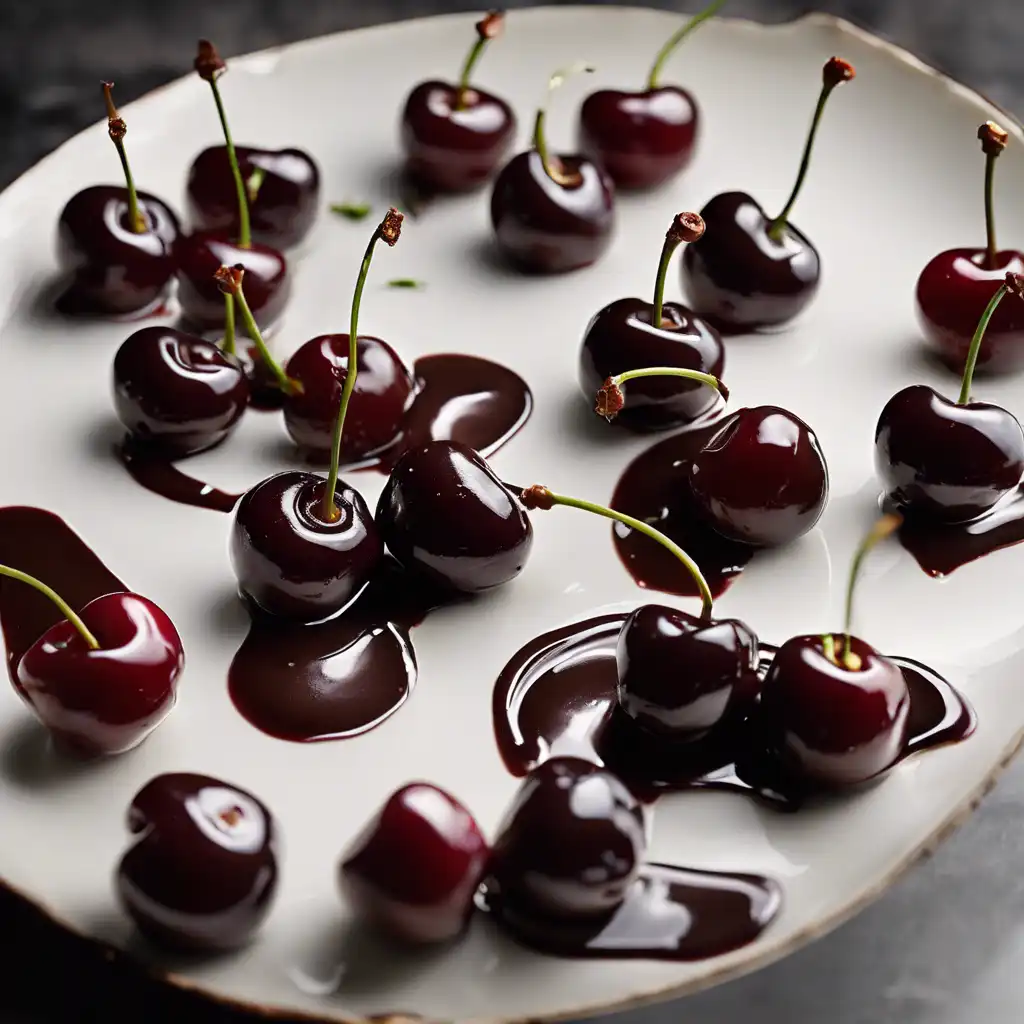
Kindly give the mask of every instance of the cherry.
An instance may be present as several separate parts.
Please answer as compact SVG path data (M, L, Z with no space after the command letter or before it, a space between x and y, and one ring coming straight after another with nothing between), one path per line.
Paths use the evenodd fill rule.
M749 703L759 690L758 665L758 642L755 634L741 621L697 618L679 610L659 605L642 605L627 618L617 640L616 653L618 707L642 728L664 739L691 741L702 737L736 707Z
M253 242L247 188L243 179L219 90L218 78L226 69L226 65L211 42L201 39L195 61L196 74L209 83L224 135L226 154L234 177L238 214L238 235L207 231L195 232L178 240L174 252L179 272L179 298L183 319L201 332L219 328L224 316L224 301L214 280L218 267L242 265L248 276L248 302L258 325L266 329L278 321L289 296L291 283L286 260L280 252L268 245Z
M1024 298L1024 277L1008 273L982 314L967 355L960 395L955 403L923 384L904 388L890 399L880 415L875 434L875 465L893 501L909 514L947 522L965 522L985 513L1018 485L1024 472L1024 433L1017 418L1001 406L969 400L973 375L987 328L1008 290L1018 299Z
M75 194L64 207L58 221L57 257L60 269L70 277L70 283L59 305L69 312L108 314L128 314L151 308L162 298L175 271L172 248L180 232L177 216L163 201L148 193L136 191L123 142L127 127L114 106L111 91L113 83L103 82L108 115L108 132L121 159L127 187L92 186Z
M237 425L249 401L249 385L236 360L212 342L168 327L150 326L135 332L122 343L115 356L113 367L113 390L115 411L133 438L172 457L186 456L220 444Z
M306 238L314 223L320 207L320 171L312 157L303 150L292 148L276 150L237 146L234 151L245 183L254 240L282 250L296 247ZM240 231L239 210L232 168L226 146L214 146L203 150L191 164L186 189L189 218L194 228L236 237Z
M659 85L659 79L665 62L686 37L721 8L726 0L714 0L703 11L692 18L673 34L658 53L649 73L645 89L641 91L597 90L587 97L580 110L579 149L605 168L619 189L645 189L659 185L687 167L692 159L700 128L700 110L692 94L681 87Z
M906 680L897 665L849 632L855 581L865 553L875 542L899 527L901 517L890 515L882 517L855 554L848 588L845 636L798 636L787 641L777 652L763 683L758 718L768 750L780 759L784 767L801 779L821 786L838 787L863 783L892 767L906 744L910 697Z
M542 106L537 112L533 136L533 148L512 158L498 175L491 197L491 218L499 250L514 264L524 270L541 273L561 273L593 264L608 249L614 229L614 184L603 167L580 155L549 155L544 130L545 110ZM570 73L594 70L582 64L555 73L549 81L549 92L560 86Z
M197 951L228 951L247 944L267 916L277 887L276 830L269 810L251 793L212 777L189 773L173 773L156 776L137 793L128 810L128 829L137 838L122 857L116 870L115 887L121 904L143 934L164 946Z
M515 495L500 481L483 458L470 447L450 440L437 440L407 449L396 463L381 494L375 516L378 529L392 555L407 569L415 570L445 588L472 594L495 588L517 577L524 567L533 543L532 526Z
M401 138L406 157L406 171L417 184L437 192L460 192L473 190L491 177L508 152L516 131L515 115L507 103L499 97L470 85L471 75L488 42L501 34L504 26L503 12L491 11L476 26L477 38L467 57L457 86L435 80L425 81L416 86L407 98L401 119Z
M855 77L854 67L834 56L824 65L823 84L794 187L780 215L769 219L761 205L745 192L726 192L713 197L700 213L709 229L702 239L687 248L682 261L683 288L695 311L735 331L786 324L804 309L816 293L820 278L820 257L809 239L789 222L789 216L802 187L809 165L813 144L828 97L838 85Z
M352 303L349 365L354 369L346 375L335 423L328 479L312 473L282 472L256 485L242 497L236 509L230 544L231 561L242 593L269 614L308 620L324 619L342 610L362 591L383 554L383 542L364 499L357 491L340 483L338 475L346 415L357 378L358 362L355 354L360 300L376 243L380 240L393 247L399 238L403 216L392 208L372 235L359 271ZM282 372L265 348L239 284L234 296L265 361L279 377L283 391L289 396L301 389ZM221 281L229 292L236 284L226 273Z
M412 783L397 790L345 851L338 871L342 893L357 914L397 939L417 945L451 941L464 931L473 910L473 899L488 861L488 846L473 816L454 798L433 784Z
M633 430L659 430L690 423L714 404L716 395L700 384L707 383L699 374L721 377L726 355L717 330L679 304L663 302L665 279L671 256L681 242L694 242L703 232L703 222L696 214L680 213L666 234L657 274L653 304L636 298L619 299L604 307L589 321L580 351L579 382L586 397L590 400L604 381L624 372L650 366L675 367L698 374L695 379L645 379L629 388L629 404L618 411L616 421Z
M527 776L504 820L495 843L488 879L488 890L517 911L557 920L602 917L620 905L636 880L646 852L643 811L625 785L603 767L572 757L556 757L545 761Z
M25 701L60 744L80 756L93 757L123 753L141 743L169 713L176 700L176 683L185 662L181 641L167 614L149 600L131 593L112 593L93 599L77 614L63 599L41 581L14 568L0 565L0 574L28 584L52 600L66 618L49 627L25 652L17 664L17 687Z
M916 285L916 311L926 345L951 369L959 373L965 362L976 324L1008 273L1024 274L1024 254L1017 250L999 250L996 243L993 203L994 163L1007 144L1008 134L994 122L986 122L977 131L986 159L984 192L987 245L983 248L956 248L939 253L923 269ZM1024 308L1013 305L1004 307L993 317L977 359L977 367L995 373L1015 371L1024 367Z

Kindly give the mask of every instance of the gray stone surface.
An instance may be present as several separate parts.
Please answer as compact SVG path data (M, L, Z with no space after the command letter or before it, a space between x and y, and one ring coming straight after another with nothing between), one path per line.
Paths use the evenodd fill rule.
M781 963L742 980L683 1001L623 1015L621 1024L1014 1024L1024 1020L1024 764L1018 762L963 830L884 898L835 933ZM96 119L95 81L115 76L122 102L187 71L196 36L209 35L227 55L347 27L477 6L442 0L165 0L2 0L0 32L0 182L6 182L79 128ZM732 0L730 13L779 21L814 8L837 12L887 35L1013 110L1024 109L1024 3L1020 0L830 0L817 4L796 0ZM180 997L151 992L108 969L101 959L85 957L26 915L0 902L4 954L0 959L0 1020L5 1024L70 1024L127 1020L203 1024L229 1020ZM665 1L654 6L692 9L696 2Z

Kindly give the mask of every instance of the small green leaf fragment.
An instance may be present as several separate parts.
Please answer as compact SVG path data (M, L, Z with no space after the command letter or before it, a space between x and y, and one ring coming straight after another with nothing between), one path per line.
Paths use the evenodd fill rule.
M364 219L371 213L372 209L371 205L367 203L350 203L344 202L331 204L329 208L332 213L353 221L358 221Z
M387 286L392 288L407 289L421 289L426 287L425 282L419 280L408 278L398 278L387 281Z

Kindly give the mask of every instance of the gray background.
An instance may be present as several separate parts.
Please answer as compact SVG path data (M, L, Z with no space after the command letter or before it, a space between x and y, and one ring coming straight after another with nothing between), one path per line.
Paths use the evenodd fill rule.
M770 969L684 1001L621 1016L615 1024L919 1024L1021 1024L1024 1013L1024 763L1014 766L972 819L933 858L846 927ZM228 55L343 28L476 6L439 0L0 0L0 128L5 144L0 151L0 182L7 182L72 133L96 119L95 82L115 77L121 103L187 71L197 36L209 36ZM149 1024L224 1024L245 1019L147 983L134 972L61 935L11 897L0 894L0 1023L47 1024L132 1020ZM732 0L725 12L776 22L813 9L838 13L880 31L1014 111L1024 110L1024 5L1021 0L835 0L815 4L787 0ZM665 0L652 6L693 10L699 0Z

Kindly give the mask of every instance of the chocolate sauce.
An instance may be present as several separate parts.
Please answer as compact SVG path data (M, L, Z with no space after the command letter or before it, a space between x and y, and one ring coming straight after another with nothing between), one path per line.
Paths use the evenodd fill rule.
M232 511L242 495L224 492L183 472L176 463L157 453L147 452L144 447L132 444L127 440L116 449L120 460L136 482L151 492L178 503L228 513Z
M746 544L723 537L706 523L698 510L688 482L689 464L721 424L717 422L702 424L666 438L644 451L628 465L619 480L612 499L612 507L633 517L650 523L684 548L700 567L714 595L719 597L750 560L756 549ZM616 525L613 531L615 547L626 569L641 587L684 596L699 596L693 578L670 552L641 534Z
M719 725L700 741L684 744L659 743L616 712L616 644L626 613L596 617L541 635L522 648L504 668L494 687L492 710L497 747L510 773L523 777L534 765L550 756L575 756L607 765L642 799L654 799L659 793L686 789L713 788L744 792L782 809L796 809L809 794L785 775L771 759L761 754L750 718L741 713ZM901 759L936 746L965 739L975 730L976 716L964 698L937 673L909 659L891 657L906 677L911 696L908 742ZM775 649L761 643L760 675L766 673Z
M658 864L646 864L623 903L608 916L595 920L566 922L524 915L498 899L484 898L488 908L508 931L524 945L548 954L565 957L622 959L633 958L684 961L718 956L752 942L774 918L781 904L781 889L775 881L756 875L703 871Z
M392 559L386 559L359 597L339 615L320 623L304 624L269 616L250 606L251 628L229 669L229 693L238 711L258 729L277 738L298 742L343 739L363 733L382 723L408 699L416 680L417 665L408 631L443 601L439 594L417 578L407 575Z

